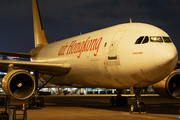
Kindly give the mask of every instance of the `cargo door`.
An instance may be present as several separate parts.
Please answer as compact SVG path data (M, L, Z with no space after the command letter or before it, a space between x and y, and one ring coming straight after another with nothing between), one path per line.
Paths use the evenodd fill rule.
M118 54L117 56L117 48L121 38L124 33L124 31L118 31L114 36L109 45L109 49L108 53L107 62L106 62L108 66L111 65L120 65L119 56Z

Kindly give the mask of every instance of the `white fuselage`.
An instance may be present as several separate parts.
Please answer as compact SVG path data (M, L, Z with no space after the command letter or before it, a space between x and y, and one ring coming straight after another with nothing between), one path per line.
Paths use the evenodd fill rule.
M172 42L167 43L163 42L151 42L150 40L146 43L135 44L136 40L141 36L148 36L149 39L151 35L154 36L169 37L167 33L160 29L151 25L139 23L129 23L125 24L122 24L89 33L70 38L49 44L41 48L39 52L32 60L38 62L47 62L61 64L70 64L71 68L70 72L66 75L60 76L56 76L49 82L58 85L69 85L89 87L120 88L139 87L147 86L157 82L161 80L167 76L174 68L176 64L177 60L177 52L176 48ZM47 75L43 75L47 79L51 77Z

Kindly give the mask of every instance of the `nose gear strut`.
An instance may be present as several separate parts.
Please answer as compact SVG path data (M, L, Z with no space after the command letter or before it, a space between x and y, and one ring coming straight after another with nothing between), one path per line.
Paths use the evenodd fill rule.
M141 93L143 88L134 88L135 98L132 98L130 99L134 101L132 103L131 101L130 107L130 111L131 113L136 112L140 112L138 113L145 112L145 105L142 101L141 103Z

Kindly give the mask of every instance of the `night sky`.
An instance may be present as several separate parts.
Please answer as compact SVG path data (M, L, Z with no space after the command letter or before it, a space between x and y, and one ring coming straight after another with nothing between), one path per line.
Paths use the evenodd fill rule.
M157 26L162 29L169 34L174 43L180 52L180 0L38 0L41 15L46 37L49 43L74 36L79 35L80 32L85 33L100 29L111 26L123 23L128 23L131 17L133 22L139 22L146 23ZM0 51L4 51L23 52L29 53L34 46L33 28L32 13L32 5L31 0L1 0L0 5Z

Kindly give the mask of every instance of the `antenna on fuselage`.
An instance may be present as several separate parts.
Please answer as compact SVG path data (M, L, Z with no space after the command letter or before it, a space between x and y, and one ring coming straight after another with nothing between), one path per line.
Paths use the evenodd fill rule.
M130 19L130 23L132 23L131 17Z

